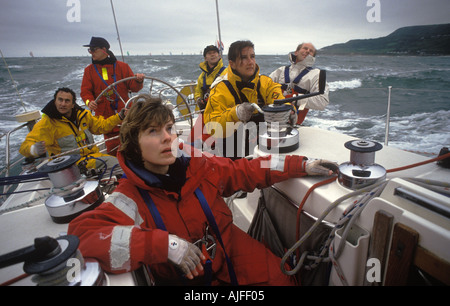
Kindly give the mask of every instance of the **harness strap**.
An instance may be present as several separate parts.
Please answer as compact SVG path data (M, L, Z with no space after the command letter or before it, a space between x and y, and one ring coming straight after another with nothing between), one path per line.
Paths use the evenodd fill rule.
M207 75L207 74L205 71L203 74L203 85L202 87L203 93L207 93L206 92L210 87L210 85L207 85L206 79ZM219 70L217 74L215 75L214 80L227 68L224 66L222 66Z
M294 85L293 89L294 89L296 93L307 94L309 93L309 91L298 86L298 84L303 77L310 71L314 68L311 67L307 67L301 71L297 77L293 80L292 84ZM281 85L282 90L286 90L291 82L290 83L290 78L289 73L290 65L286 66L284 71L285 83Z
M96 65L97 64L93 64L96 71L98 75L105 85L108 87L109 85L100 73ZM117 112L118 106L118 102L119 98L116 93L115 104L114 106L111 102L110 104L111 108L116 112ZM113 72L114 84L116 81L116 62L114 62L113 68ZM117 88L115 88L115 90L117 93Z
M235 272L232 264L231 261L228 256L220 234L220 231L218 227L212 212L203 194L198 187L194 192L197 197L199 200L208 222L212 228L216 235L216 236L224 251L230 278L232 285L233 285L237 286L238 284Z
M214 217L210 208L202 192L197 188L194 192L198 199L208 221L208 222L213 229L218 240L222 247L223 248L232 285L238 285L236 275L230 259L227 254L221 237L220 232ZM138 189L146 204L151 214L158 229L167 231L167 230L154 202L148 192L138 187ZM212 263L209 258L205 263L205 279L209 285L212 279Z
M167 230L163 221L151 197L148 192L138 187L138 189L148 208L151 214L158 229L164 230L167 231Z

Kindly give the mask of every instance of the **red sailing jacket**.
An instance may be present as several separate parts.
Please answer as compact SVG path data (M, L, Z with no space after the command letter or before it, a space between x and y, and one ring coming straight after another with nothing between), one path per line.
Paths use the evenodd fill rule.
M238 190L251 191L257 188L263 188L292 177L300 177L305 175L303 157L297 156L264 157L252 160L240 159L235 161L217 156L207 157L203 154L201 157L181 158L187 161L186 180L179 192L169 191L159 187L157 182L149 185L127 166L119 151L118 156L119 162L127 178L121 179L119 185L103 204L94 210L84 213L70 223L68 233L80 237L80 250L84 257L96 258L104 270L113 273L132 271L144 264L150 265L153 274L157 280L176 281L180 278L174 266L168 262L168 234L174 234L192 243L202 238L207 220L200 204L193 192L199 187L203 193L219 227L226 251L232 262L240 285L262 283L268 281L269 262L272 258L268 255L264 245L255 240L234 225L232 213L222 198L233 194ZM223 249L218 245L212 267L214 275L223 282L230 282ZM167 231L157 229L154 220L136 186L148 191L160 214ZM279 260L275 268L279 270Z
M107 86L102 79L108 78L105 80L108 85L125 78L135 76L128 64L117 60L114 68L114 64L108 64L102 65L98 64L91 64L85 68L81 86L81 91L80 95L84 102L88 101L94 101L98 96ZM115 114L115 102L116 94L112 89L105 95L110 95L113 102L109 101L106 97L103 97L98 100L98 106L95 111L95 115L107 118ZM120 83L115 88L125 102L129 100L128 91L137 92L143 88L143 83L139 83L134 79ZM119 97L117 104L117 112L119 112L125 105ZM102 69L102 68L106 68L107 72L105 76ZM101 79L95 68L94 65L95 65L102 78Z

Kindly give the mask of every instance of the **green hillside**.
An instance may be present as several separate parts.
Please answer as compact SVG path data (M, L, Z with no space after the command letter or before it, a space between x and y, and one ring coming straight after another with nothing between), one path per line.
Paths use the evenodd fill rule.
M336 44L320 49L320 52L324 54L356 54L379 55L450 55L450 24L442 24L438 25L412 26L400 28L387 36L374 39L363 39L351 40L346 43Z

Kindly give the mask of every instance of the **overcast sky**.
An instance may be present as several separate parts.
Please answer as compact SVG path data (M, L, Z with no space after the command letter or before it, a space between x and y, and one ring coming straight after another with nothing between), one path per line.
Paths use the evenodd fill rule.
M261 0L218 0L220 16L221 34L225 47L225 54L231 42L242 39L250 39L255 45L256 54L286 54L302 41L311 41L319 48L353 39L374 38L388 35L398 28L405 26L450 23L450 0ZM92 36L100 36L105 38L111 43L111 50L118 56L120 51L110 0L0 0L0 48L6 57L27 56L31 50L35 56L68 56L87 55L86 49L81 46L87 44ZM123 51L132 55L163 54L183 54L199 53L206 45L214 43L218 37L218 32L215 0L113 0Z

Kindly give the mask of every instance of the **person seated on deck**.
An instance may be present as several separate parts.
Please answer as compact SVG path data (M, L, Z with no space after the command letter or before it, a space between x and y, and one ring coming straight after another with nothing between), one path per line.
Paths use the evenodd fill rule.
M157 285L227 285L231 284L248 285L295 285L294 279L282 273L280 267L281 259L277 257L263 245L233 224L232 213L223 199L241 189L248 191L258 188L263 188L287 179L309 175L331 175L332 171L321 166L322 161L307 159L301 156L267 156L250 160L244 159L234 160L213 155L206 155L190 146L178 143L174 125L175 121L173 113L160 99L143 94L138 96L129 111L120 132L121 145L117 157L126 177L121 179L118 186L106 201L94 210L82 214L69 224L68 233L80 237L80 250L83 256L97 259L104 270L110 273L121 273L133 271L145 265L150 269ZM205 243L209 246L213 243L217 244L207 252Z
M53 98L42 110L43 115L41 120L37 122L33 128L26 137L19 150L23 156L35 158L46 155L49 157L56 155L82 147L79 151L73 154L80 154L82 158L78 162L86 160L86 168L91 169L102 169L106 166L107 169L111 169L114 165L118 164L117 159L113 156L101 153L96 145L86 146L94 143L93 134L98 135L109 132L116 126L121 123L125 115L125 108L119 113L107 119L94 117L91 112L80 107L76 102L76 95L74 91L68 88L63 87L56 90Z
M209 90L211 85L217 77L223 74L227 67L223 65L223 61L220 54L219 50L215 45L210 45L204 48L203 55L205 61L199 64L200 70L202 71L198 78L196 87L195 89L194 98L196 102L201 110L205 109L208 100L209 94Z
M320 70L313 68L314 63L315 63L316 49L311 43L303 43L298 45L296 51L289 53L289 59L292 65L283 66L272 72L269 76L273 81L282 84L283 94L286 98L301 94L307 94L319 91L319 74ZM318 95L293 102L298 111L297 124L301 124L304 120L309 109L320 110L324 110L329 103L329 89L326 83L324 94Z
M284 99L280 84L274 82L267 76L259 74L259 67L256 63L254 45L251 41L236 41L230 45L228 53L229 66L225 74L217 78L212 85L208 103L204 112L204 119L206 130L209 134L214 136L216 140L221 139L223 147L223 156L233 158L244 157L239 156L237 138L238 140L237 132L242 123L253 122L257 124L264 121L263 115L258 112L255 107L257 103L261 108L265 105L273 104L275 100ZM227 143L234 143L234 152L230 155L231 150L226 148ZM245 156L252 153L244 152ZM228 141L227 138L231 139L234 141Z

